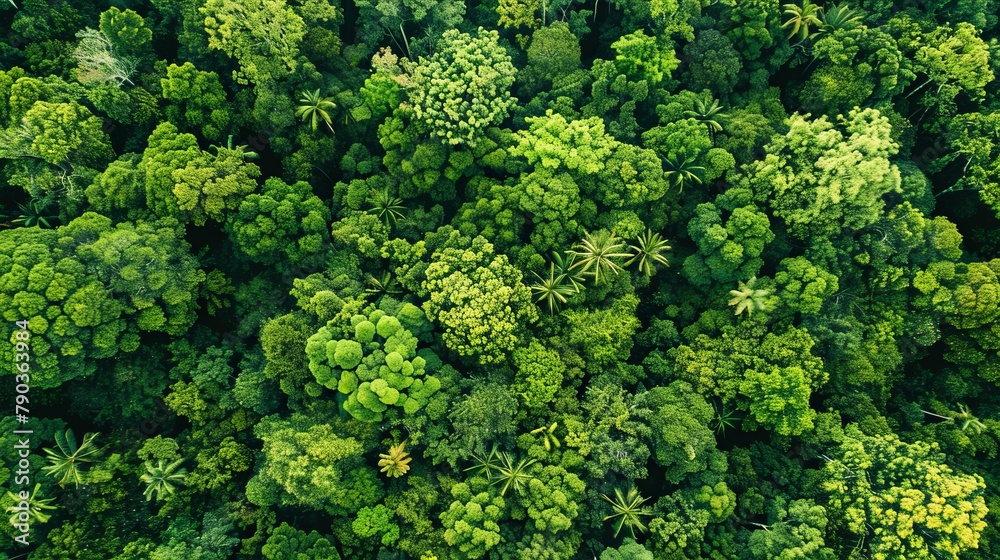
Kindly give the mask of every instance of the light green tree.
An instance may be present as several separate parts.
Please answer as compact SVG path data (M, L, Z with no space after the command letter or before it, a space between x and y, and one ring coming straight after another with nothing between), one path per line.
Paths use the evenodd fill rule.
M299 48L306 32L305 21L283 0L208 0L198 10L204 17L204 29L208 36L209 49L221 50L238 62L240 68L234 71L234 78L241 84L253 83L258 84L279 79L296 70Z
M445 246L434 252L426 269L422 289L429 291L429 299L422 305L429 318L442 326L442 337L447 347L461 356L475 357L480 364L498 363L506 359L506 355L517 346L520 330L524 324L537 320L537 311L531 300L531 290L522 283L522 273L509 263L506 255L495 255L492 244L480 236L470 240L454 232Z
M454 499L447 510L441 514L440 518L445 529L444 540L448 546L447 553L450 560L474 560L482 557L492 548L499 544L501 540L499 521L501 520L505 505L504 498L500 496L492 497L485 491L474 494L467 483L459 483L452 486L451 493Z
M903 442L894 434L872 436L864 434L853 424L846 428L843 441L823 469L826 479L822 486L829 495L830 520L836 519L843 528L867 541L872 559L883 560L893 558L932 559L942 557L958 558L963 551L977 547L982 532L986 527L985 483L978 474L958 474L946 462L936 443Z
M882 213L885 203L883 195L899 191L901 183L900 171L889 159L898 151L889 120L875 109L854 109L846 116L837 117L837 127L824 116L812 121L799 114L790 117L788 134L774 138L766 148L765 158L750 165L748 177L758 202L768 201L774 215L784 221L790 234L799 239L834 235L842 231L856 231L875 222Z
M449 145L467 145L473 148L480 142L484 128L501 124L516 101L508 91L514 81L515 69L508 54L499 44L497 31L480 28L474 36L451 29L443 34L437 50L430 59L421 59L412 72L408 108L419 130Z

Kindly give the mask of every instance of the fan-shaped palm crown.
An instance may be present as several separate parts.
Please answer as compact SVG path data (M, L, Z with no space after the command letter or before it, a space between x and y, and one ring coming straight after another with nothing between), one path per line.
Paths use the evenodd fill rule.
M600 283L602 278L606 278L611 273L617 274L622 270L616 261L622 258L631 257L632 255L623 251L626 244L613 234L602 229L595 233L587 233L582 241L572 247L577 261L571 266L571 270L579 268L581 274L592 276L595 283Z

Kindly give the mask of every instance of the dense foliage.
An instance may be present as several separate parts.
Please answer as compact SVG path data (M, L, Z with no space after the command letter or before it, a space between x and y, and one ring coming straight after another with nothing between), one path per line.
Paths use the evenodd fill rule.
M1000 81L1000 1L813 0L438 0L14 0L0 3L0 359L6 369L2 407L15 407L16 383L27 383L28 422L0 419L0 504L7 515L0 558L44 560L691 560L1000 559ZM17 473L23 447L31 480Z

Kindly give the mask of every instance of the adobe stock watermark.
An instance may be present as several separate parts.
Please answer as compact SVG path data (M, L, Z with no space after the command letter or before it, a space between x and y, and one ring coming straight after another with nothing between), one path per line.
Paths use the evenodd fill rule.
M12 514L11 521L17 532L13 538L23 545L28 545L32 513L31 502L31 476L29 459L32 430L25 428L30 418L29 400L30 382L30 333L27 320L15 322L16 328L13 334L14 346L14 354L13 367L15 375L14 416L18 425L13 431L16 443L11 451L15 458L14 485L21 488L15 495L15 504L7 509Z

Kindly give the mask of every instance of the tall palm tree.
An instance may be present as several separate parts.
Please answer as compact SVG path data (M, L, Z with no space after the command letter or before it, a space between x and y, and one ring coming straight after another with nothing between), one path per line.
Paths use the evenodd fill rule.
M684 111L684 115L694 118L707 126L709 133L714 145L715 133L723 131L723 127L718 121L718 119L727 118L728 114L722 112L723 108L719 101L709 96L710 104L704 99L699 98L695 100L693 110Z
M364 290L366 294L377 295L376 304L383 297L387 295L396 295L404 293L399 287L396 279L390 272L384 272L381 277L369 276L367 283L370 286Z
M304 121L311 120L311 127L314 132L320 120L324 122L332 133L333 131L329 111L335 110L337 106L334 102L332 97L321 97L320 90L316 89L317 90L304 92L298 101L300 104L296 109L295 114Z
M463 470L463 472L474 471L478 475L484 476L487 480L492 481L495 473L498 473L500 468L498 446L495 442L488 455L482 456L475 453L472 454L474 465Z
M567 303L567 297L576 294L578 290L575 289L565 273L557 275L555 263L550 263L550 268L548 276L544 277L532 272L539 281L529 286L533 293L538 296L535 303L545 301L551 315L559 310L560 306Z
M946 423L952 423L961 422L960 430L965 431L971 429L980 435L988 427L970 412L972 411L964 404L958 404L959 412L948 411L951 415L947 416L921 409L922 412L928 415L943 419L947 421Z
M649 499L641 496L635 487L631 487L624 495L620 488L615 488L615 495L613 499L602 493L601 497L611 505L614 513L603 518L604 521L617 518L614 537L617 538L622 528L627 526L632 537L635 538L635 529L644 532L646 528L641 519L642 516L652 516L651 509L642 505Z
M145 461L146 472L139 478L148 485L143 495L150 501L155 496L157 501L175 492L175 485L183 482L187 474L187 470L179 465L185 460L182 458L166 465L161 458L155 466L149 461Z
M570 269L580 269L581 274L592 276L595 283L600 283L602 276L606 278L609 273L617 274L622 270L616 261L622 258L632 257L632 255L623 251L626 244L613 234L602 229L595 233L587 233L582 241L572 247L577 260Z
M682 192L685 184L701 184L702 180L698 174L705 171L705 167L694 165L693 161L687 159L686 156L682 156L678 159L665 159L664 164L666 169L665 175L670 182L672 186L676 186Z
M385 473L387 477L397 478L402 476L408 472L410 468L409 464L412 460L408 453L404 451L406 440L401 443L390 447L388 454L380 454L380 459L378 463L381 472Z
M728 409L725 404L713 402L714 416L711 423L715 424L715 428L716 433L724 437L726 429L735 428L738 418L735 413L735 409Z
M50 504L54 501L54 498L41 499L38 494L41 484L36 483L31 494L27 499L28 507L27 515L39 523L45 523L51 518L51 514L45 513L48 510L54 510L58 507ZM13 514L10 518L10 524L19 523L18 517L22 511L15 506L21 501L19 497L12 492L8 491L8 497L13 500L15 505L6 507L6 511Z
M820 7L812 3L811 0L803 0L802 6L790 3L783 6L785 14L791 17L783 24L781 28L791 28L789 38L799 36L800 42L805 40L810 34L810 26L818 26L821 24L820 15Z
M862 17L857 11L851 8L845 3L838 2L822 9L820 15L820 26L822 31L827 32L831 32L840 29L844 29L849 30L858 27L861 23Z
M384 222L387 227L394 227L398 221L405 221L405 215L401 212L407 208L402 205L403 200L390 193L387 188L377 189L372 188L368 201L371 206L368 212L375 215Z
M669 266L668 260L662 253L672 248L660 234L647 229L646 233L640 236L637 240L637 245L628 245L632 251L632 258L625 263L626 267L636 262L640 271L647 276L652 276L656 264L661 264L665 266Z
M763 298L768 295L769 290L763 289L757 289L754 287L757 280L757 277L753 277L745 283L740 281L737 290L730 290L730 293L733 297L729 300L728 305L735 306L735 315L739 315L746 311L748 316L752 315L753 311L765 311L766 305Z
M575 293L581 292L584 288L583 282L584 278L579 272L573 269L576 262L576 254L572 251L558 252L553 250L552 255L552 262L555 266L556 275L565 275L566 279L573 288Z
M499 455L500 460L497 469L496 479L491 483L495 485L503 484L501 491L501 496L504 496L507 490L512 488L519 494L521 494L529 481L534 477L526 471L533 464L538 461L535 459L522 459L515 465L510 455L502 451Z
M43 472L59 479L58 485L62 486L68 481L77 486L83 482L85 477L81 471L81 464L95 461L100 450L93 442L98 434L92 433L85 434L82 444L78 446L72 430L68 428L63 432L55 432L55 438L57 449L43 448L49 464L42 468Z

